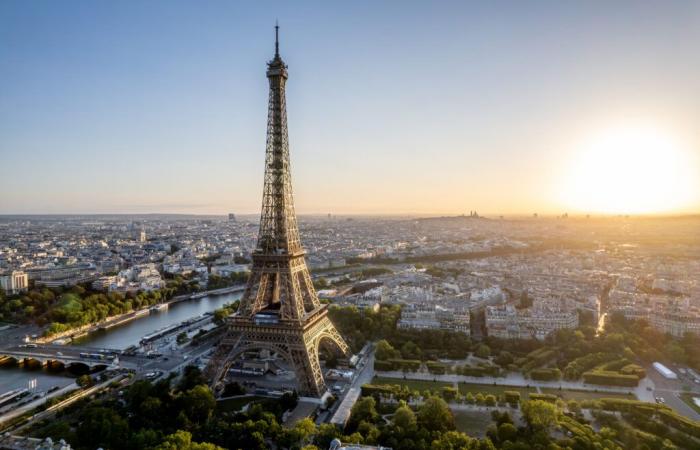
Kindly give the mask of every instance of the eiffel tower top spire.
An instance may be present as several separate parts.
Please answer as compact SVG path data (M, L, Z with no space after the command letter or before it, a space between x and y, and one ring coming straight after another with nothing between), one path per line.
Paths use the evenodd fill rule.
M277 21L276 20L275 31L275 58L279 58L279 26Z

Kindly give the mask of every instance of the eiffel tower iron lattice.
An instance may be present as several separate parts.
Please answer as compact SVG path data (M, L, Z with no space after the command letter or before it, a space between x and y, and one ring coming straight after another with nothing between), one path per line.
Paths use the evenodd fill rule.
M320 397L327 391L319 361L319 347L323 345L346 358L351 356L349 348L328 317L326 306L320 303L307 268L300 239L293 202L288 141L285 88L288 76L287 67L279 55L279 27L276 25L275 56L268 64L269 96L264 184L261 217L257 245L252 254L251 272L237 312L227 319L227 332L219 343L205 371L216 391L235 359L248 352L266 350L281 357L294 369L300 392L304 395Z

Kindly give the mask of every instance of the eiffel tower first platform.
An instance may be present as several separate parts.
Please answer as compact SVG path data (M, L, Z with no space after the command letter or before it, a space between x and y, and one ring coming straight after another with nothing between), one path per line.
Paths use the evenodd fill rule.
M275 56L267 65L267 77L269 81L269 97L264 184L261 217L257 245L252 254L251 273L237 312L227 319L227 332L217 347L205 373L210 378L212 387L217 391L231 364L239 357L247 352L265 350L280 357L293 367L301 395L320 397L327 391L319 361L319 347L322 345L348 359L351 355L347 345L327 316L327 306L320 303L307 268L301 243L294 209L290 169L285 92L285 86L288 76L287 67L279 55L278 27L276 26Z

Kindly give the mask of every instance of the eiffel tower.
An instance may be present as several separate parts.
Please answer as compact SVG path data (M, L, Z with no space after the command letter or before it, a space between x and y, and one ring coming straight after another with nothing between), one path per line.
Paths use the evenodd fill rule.
M293 367L301 394L320 398L327 391L319 361L319 347L323 346L346 358L351 356L349 348L327 316L327 306L319 302L304 258L305 252L302 248L294 209L291 180L286 108L285 87L288 76L287 67L279 55L279 27L275 26L275 56L267 65L267 77L269 81L269 96L264 184L261 217L257 245L253 252L251 273L237 312L227 319L227 332L218 345L205 372L215 390L221 389L221 383L232 363L240 356L255 351L265 350L280 357Z

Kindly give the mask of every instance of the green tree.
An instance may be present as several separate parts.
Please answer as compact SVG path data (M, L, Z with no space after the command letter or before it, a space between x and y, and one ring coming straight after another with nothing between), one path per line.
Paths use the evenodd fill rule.
M375 355L377 360L386 360L394 358L400 357L400 353L386 340L382 339L382 340L378 341L376 345L376 351Z
M498 426L498 438L500 442L505 442L506 440L511 441L515 441L518 433L516 427L511 423L503 423Z
M435 396L429 398L419 407L417 416L419 424L430 431L444 431L453 430L455 427L454 417L446 402L441 398Z
M86 374L80 376L76 379L76 383L81 387L85 388L93 385L93 380L90 375Z
M84 447L92 448L96 448L100 447L119 450L128 448L129 424L118 414L114 410L102 407L93 407L85 410L82 415L82 421L78 427L77 434L79 438L79 444Z
M407 431L415 429L417 421L416 415L410 407L404 403L397 408L392 419L393 424L403 430Z
M488 345L484 344L480 344L477 348L474 354L478 357L481 358L487 358L490 356L491 352L490 348Z
M204 424L211 416L216 406L216 401L211 391L207 386L202 385L198 385L182 394L180 398L180 402L182 406L182 410L190 421L199 424Z
M456 431L449 431L440 434L438 439L432 441L430 448L432 450L477 450L479 444L478 440L470 437L464 433Z
M350 416L348 420L347 431L355 431L358 425L363 421L371 423L375 423L378 419L379 415L376 409L376 400L372 397L361 397L352 408Z
M496 406L497 402L497 401L496 397L492 394L489 394L485 396L484 403L487 406L492 406L490 407Z
M192 442L192 434L186 431L179 430L165 437L163 442L154 449L157 450L224 450L223 448L210 443L200 443Z
M542 430L548 432L550 428L557 423L558 415L557 407L552 403L541 400L531 400L529 401L523 402L521 408L524 418L531 430Z

